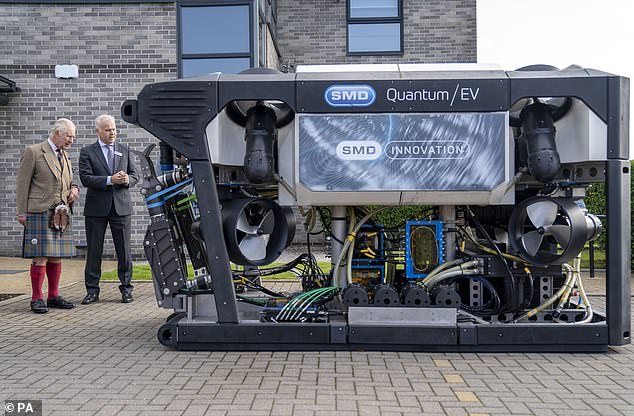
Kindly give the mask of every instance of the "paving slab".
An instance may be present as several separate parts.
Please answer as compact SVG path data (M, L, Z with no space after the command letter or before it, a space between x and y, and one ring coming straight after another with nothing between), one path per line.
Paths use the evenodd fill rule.
M35 399L43 401L43 416L100 415L353 415L634 415L634 345L611 348L607 352L590 354L540 353L495 354L338 351L312 352L235 352L177 351L163 347L156 339L156 331L172 311L158 309L150 282L135 283L135 302L122 305L116 281L103 284L99 303L68 310L52 310L43 316L30 313L28 294L0 302L0 404L9 399ZM62 294L78 303L84 295L82 279L83 261L65 260ZM589 279L583 280L591 293L593 305L598 311L605 308L605 280L601 277ZM0 270L26 270L27 259L0 260ZM11 274L1 274L0 294L9 287L3 279ZM293 282L277 283L276 290Z

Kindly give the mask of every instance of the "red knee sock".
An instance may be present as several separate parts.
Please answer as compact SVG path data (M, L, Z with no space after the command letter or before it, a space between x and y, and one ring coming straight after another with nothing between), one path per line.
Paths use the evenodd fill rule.
M59 284L61 273L61 269L62 267L61 263L54 263L48 262L46 266L46 272L48 279L48 300L59 296Z
M32 301L38 300L43 298L42 288L45 276L46 268L45 266L39 266L32 264L30 269L30 273L32 286Z

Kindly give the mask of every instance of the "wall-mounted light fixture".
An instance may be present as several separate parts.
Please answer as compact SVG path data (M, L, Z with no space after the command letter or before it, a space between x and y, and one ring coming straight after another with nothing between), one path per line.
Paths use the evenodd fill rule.
M79 77L79 69L77 65L55 65L55 77L62 79L73 79Z

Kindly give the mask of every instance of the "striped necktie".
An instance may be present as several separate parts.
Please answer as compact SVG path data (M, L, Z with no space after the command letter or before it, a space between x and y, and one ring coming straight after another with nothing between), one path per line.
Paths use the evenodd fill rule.
M111 174L114 174L114 157L113 146L111 145L107 145L107 161L109 169Z
M58 148L59 149L56 149L57 157L58 163L59 161L60 167L64 168L63 167L63 157L62 150Z

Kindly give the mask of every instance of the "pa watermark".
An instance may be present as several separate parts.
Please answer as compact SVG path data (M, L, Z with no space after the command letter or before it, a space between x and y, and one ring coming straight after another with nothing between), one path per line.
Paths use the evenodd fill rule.
M4 407L5 412L5 416L42 416L42 400L5 400Z

